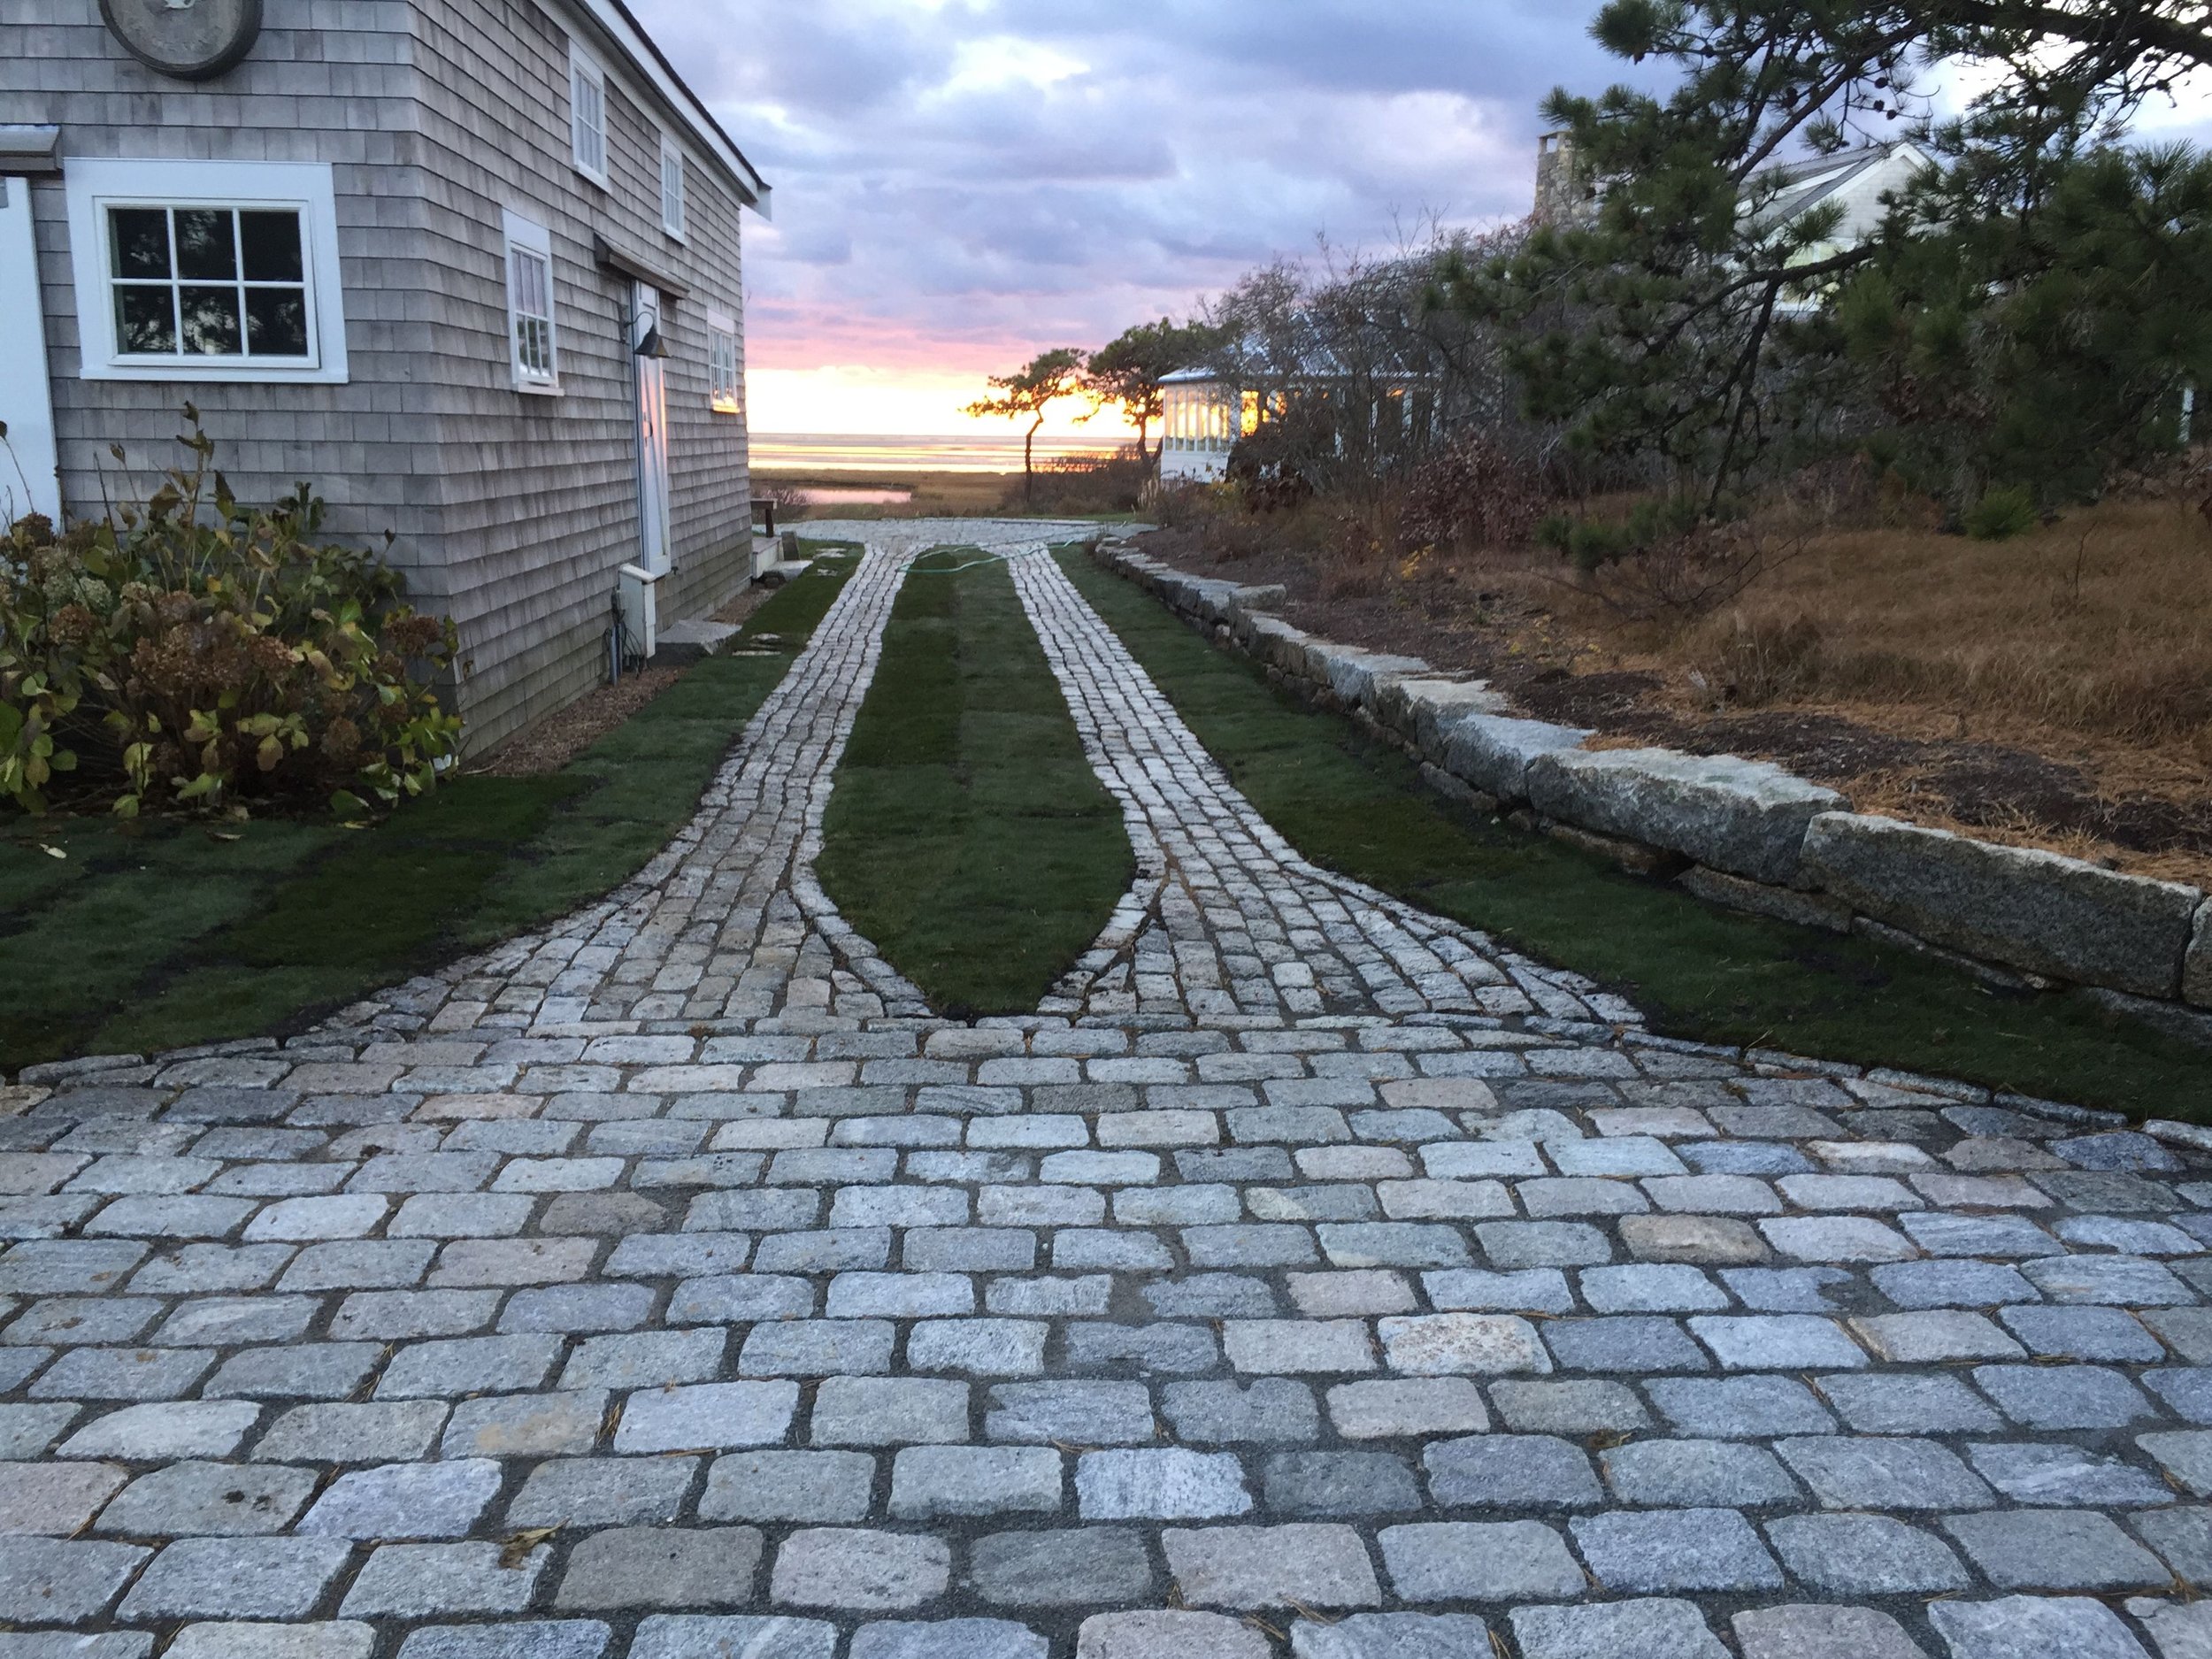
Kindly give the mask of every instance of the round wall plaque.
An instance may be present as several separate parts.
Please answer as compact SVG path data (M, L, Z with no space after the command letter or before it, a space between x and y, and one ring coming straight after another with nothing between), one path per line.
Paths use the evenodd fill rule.
M165 75L186 80L203 80L222 73L243 59L253 46L262 26L263 0L100 0L100 10L110 31L140 62Z

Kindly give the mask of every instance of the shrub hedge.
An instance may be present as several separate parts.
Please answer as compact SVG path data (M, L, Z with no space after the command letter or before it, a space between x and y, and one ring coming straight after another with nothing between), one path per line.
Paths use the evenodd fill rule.
M259 804L321 803L354 818L428 789L458 746L461 718L443 707L434 686L457 649L453 624L406 605L400 575L369 552L319 541L325 507L306 485L270 508L242 504L212 464L215 447L188 403L187 460L147 498L59 530L37 514L16 520L0 543L0 790L29 812L103 801L116 812L246 810Z

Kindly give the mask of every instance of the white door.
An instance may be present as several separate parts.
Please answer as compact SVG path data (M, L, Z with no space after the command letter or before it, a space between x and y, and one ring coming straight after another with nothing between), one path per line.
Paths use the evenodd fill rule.
M5 423L6 442L0 446L0 526L32 511L60 522L57 452L28 182L22 177L0 176L0 423Z
M634 287L633 355L637 388L641 567L658 575L670 570L671 500L664 366L659 356L637 352L655 333L663 331L662 301L658 290L641 282Z

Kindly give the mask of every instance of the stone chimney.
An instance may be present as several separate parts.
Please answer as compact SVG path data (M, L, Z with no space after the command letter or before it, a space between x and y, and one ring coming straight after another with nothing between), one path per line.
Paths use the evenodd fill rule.
M1596 193L1578 164L1571 134L1558 130L1540 136L1532 219L1538 225L1569 225L1587 219L1594 211Z

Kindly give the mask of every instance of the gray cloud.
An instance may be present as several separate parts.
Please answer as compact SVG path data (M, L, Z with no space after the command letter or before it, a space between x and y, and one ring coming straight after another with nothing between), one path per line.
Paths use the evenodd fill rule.
M1267 258L1310 250L1318 233L1340 248L1386 249L1402 225L1432 214L1470 225L1520 216L1530 204L1540 100L1555 83L1594 89L1624 71L1586 36L1595 0L632 0L644 21L776 187L776 222L748 232L749 352L756 366L806 367L829 363L976 370L1047 343L1097 344L1140 318L1181 312Z
M803 367L833 361L970 368L1045 342L1099 343L1134 319L1189 309L1256 263L1310 249L1317 232L1347 247L1389 245L1397 223L1432 211L1467 223L1521 214L1529 204L1539 98L1558 79L1595 82L1610 66L1584 33L1596 0L765 0L742 8L690 0L633 0L643 21L775 186L776 223L748 231L749 353L756 365Z

